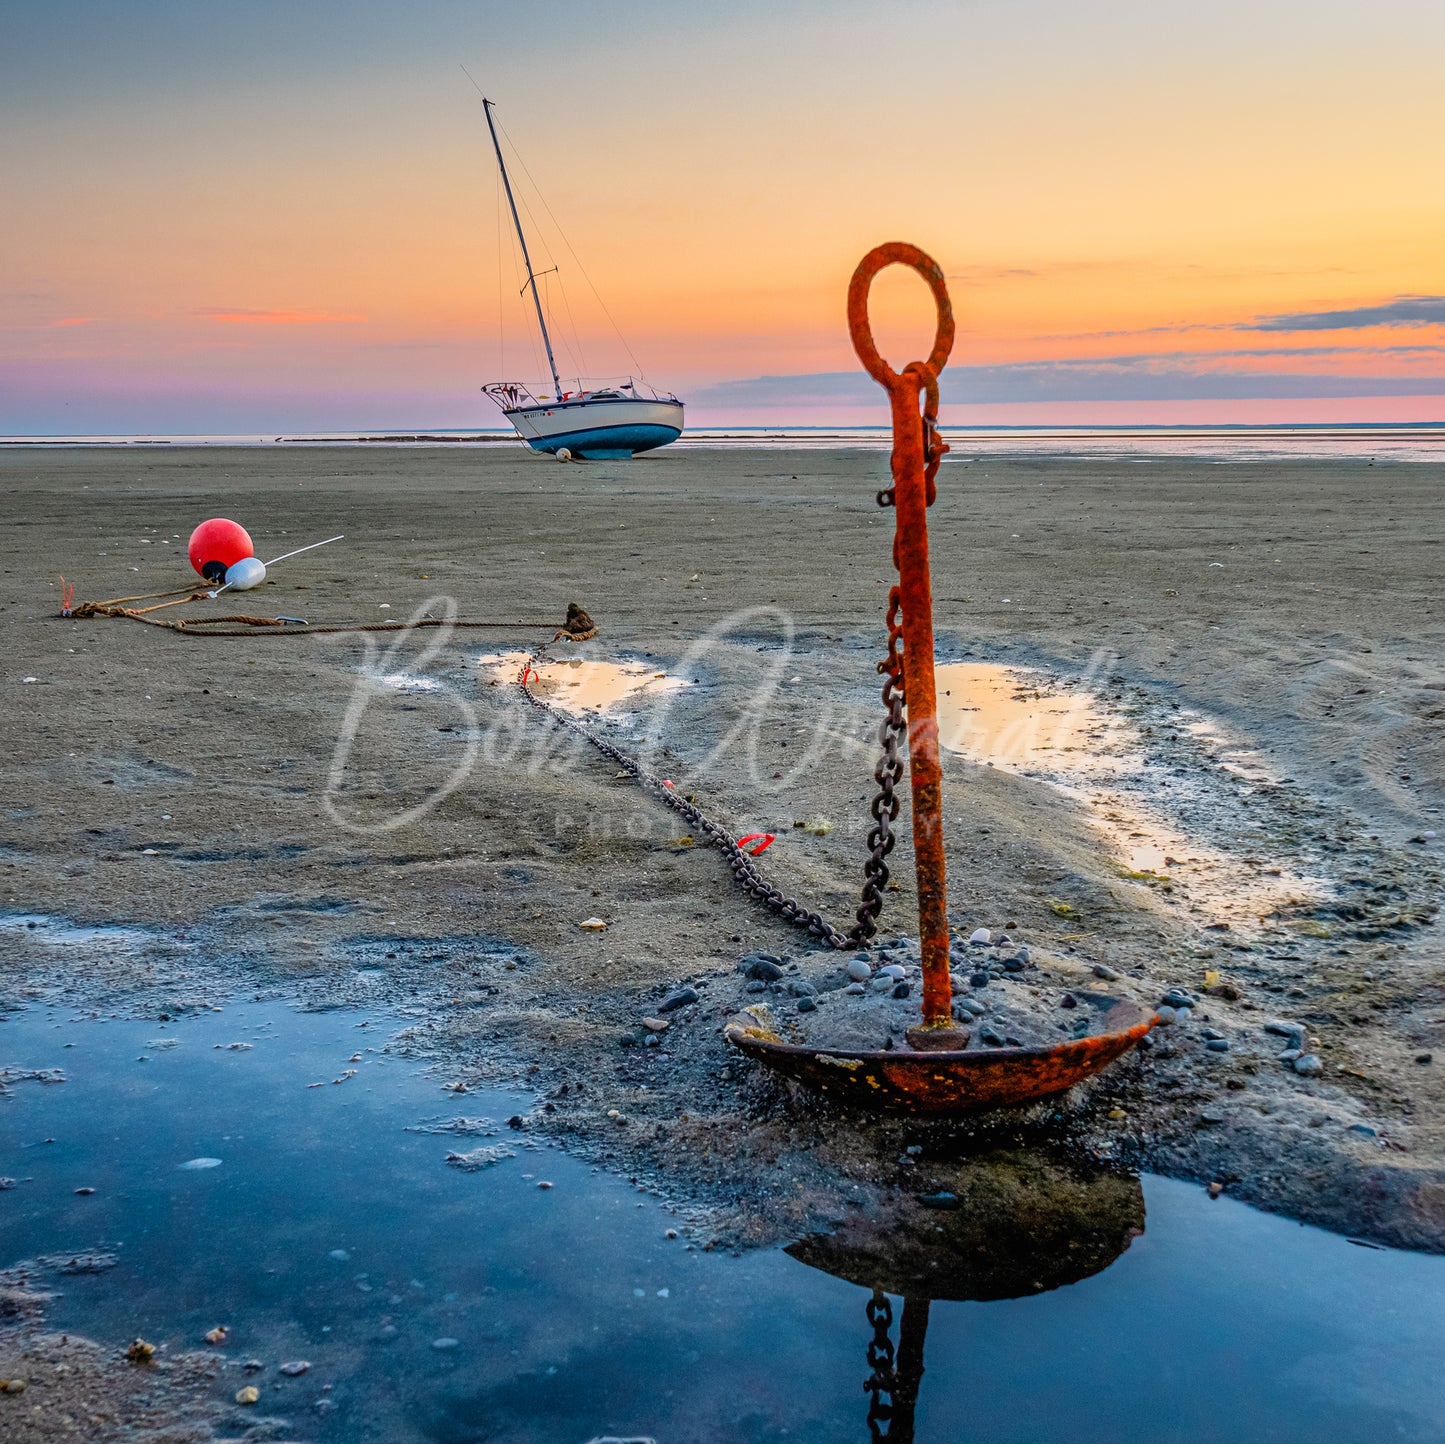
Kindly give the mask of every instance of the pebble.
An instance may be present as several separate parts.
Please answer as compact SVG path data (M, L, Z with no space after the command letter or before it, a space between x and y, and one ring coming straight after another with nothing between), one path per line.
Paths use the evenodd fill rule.
M655 1033L649 1033L644 1037L643 1044L644 1047L656 1047L660 1046L660 1037Z
M289 1377L297 1377L307 1372L312 1367L308 1360L297 1360L283 1363L279 1365L279 1372Z
M1161 1000L1162 1003L1176 1009L1191 1008L1195 1001L1193 995L1179 988L1170 988Z
M551 1190L555 1185L550 1181L542 1180L544 1181L538 1181L537 1188L544 1191Z
M1302 1056L1302 1050L1298 1048L1291 1048L1283 1051L1279 1056L1280 1061L1288 1064L1292 1064Z
M906 975L906 969L901 964L889 964L877 969L878 978L887 978L897 981L902 980Z
M873 979L873 991L880 993L886 993L891 991L896 981L892 976L879 976Z
M753 979L768 982L776 981L782 977L782 969L777 963L765 958L758 958L747 968L747 976Z
M798 1013L807 1013L816 1010L817 1004L814 997L807 995L803 995L798 999L797 1006Z
M990 1025L985 1025L979 1029L979 1040L990 1046L999 1047L1004 1046L1004 1038L994 1029Z
M862 982L852 982L844 990L845 994L856 996L861 996L866 994L867 990Z
M1293 1064L1294 1071L1298 1074L1305 1077L1320 1077L1324 1070L1322 1061L1316 1054L1306 1053L1297 1058Z
M858 957L849 961L846 971L849 978L854 982L867 982L872 976L872 969L869 963Z
M1207 1027L1202 1030L1203 1037L1208 1040L1220 1040L1224 1038L1224 1034L1210 1027Z
M1024 971L1028 959L1017 956L1013 956L1003 960L1002 966L1006 972L1013 973L1020 973Z
M1373 1138L1378 1136L1378 1130L1370 1125L1363 1123L1357 1123L1350 1126L1348 1131L1365 1137L1369 1137Z
M1117 981L1120 977L1119 972L1103 963L1093 964L1093 972L1094 976L1105 981Z
M920 1195L918 1201L923 1207L940 1210L951 1210L959 1208L959 1200L955 1194L945 1191L941 1191L931 1194Z
M654 1033L660 1033L667 1030L670 1026L669 1020L657 1017L645 1016L642 1021L645 1028Z
M1302 1048L1306 1037L1306 1030L1302 1024L1285 1020L1270 1020L1263 1025L1265 1032L1289 1039L1292 1047Z
M347 1250L341 1248L337 1248L330 1251L328 1256L332 1259L341 1262L345 1262L349 1261L351 1256Z
M235 1396L236 1403L245 1406L255 1405L259 1401L260 1395L259 1390L255 1385L244 1387L238 1391Z
M431 1346L434 1350L443 1351L451 1350L459 1347L459 1340L451 1337L441 1337L433 1340Z
M819 989L813 984L805 980L793 980L789 982L787 991L792 995L798 997L816 997Z
M1075 1009L1078 1005L1078 1000L1071 992L1065 992L1060 999L1060 1007L1067 1010Z
M1031 961L1031 951L1026 947L1019 947L1013 955L1014 960L1027 966Z
M698 1001L699 995L696 990L690 987L685 987L668 994L657 1006L657 1012L662 1013L667 1013Z
M1433 1055L1428 1052L1417 1054L1414 1061L1417 1065L1430 1065L1433 1060Z
M974 945L988 945L992 939L992 935L990 929L982 927L977 929L970 935L969 942Z
M767 984L760 980L754 980L747 983L745 987L745 992L752 994L757 994L765 992L767 988Z
M910 996L911 986L906 980L901 980L896 982L892 989L891 996L895 999L905 999Z
M970 976L970 985L975 989L987 986L991 980L989 974L985 972L976 972Z
M1160 1005L1156 1010L1158 1026L1172 1026L1178 1019L1178 1013L1174 1008L1168 1005Z
M973 999L964 997L956 999L956 1007L968 1013L974 1017L981 1017L987 1012L986 1007Z
M994 945L1001 948L1003 947L1012 946L1014 941L1009 934L1006 932L1001 934L994 941Z
M1228 1040L1223 1038L1213 1038L1206 1040L1205 1046L1207 1050L1219 1053L1228 1052L1230 1047Z

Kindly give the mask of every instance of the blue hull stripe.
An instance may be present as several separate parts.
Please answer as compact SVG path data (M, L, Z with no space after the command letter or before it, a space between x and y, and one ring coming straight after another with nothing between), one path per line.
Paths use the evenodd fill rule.
M529 439L528 444L535 450L554 454L562 446L579 455L600 454L623 456L660 447L676 440L681 433L678 428L655 424L634 424L578 430L545 437Z

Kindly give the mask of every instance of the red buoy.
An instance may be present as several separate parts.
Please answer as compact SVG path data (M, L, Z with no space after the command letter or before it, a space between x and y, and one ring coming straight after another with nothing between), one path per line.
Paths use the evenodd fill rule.
M240 560L254 556L254 547L246 530L237 522L222 518L214 518L203 522L195 528L188 542L188 556L193 567L206 581L217 582L222 580L228 568Z

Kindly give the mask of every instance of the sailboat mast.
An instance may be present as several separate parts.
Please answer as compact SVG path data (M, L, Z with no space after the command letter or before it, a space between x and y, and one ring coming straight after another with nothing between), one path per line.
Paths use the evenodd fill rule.
M483 96L483 104L501 175L527 271L528 281L532 291L539 326L554 384L554 396L560 397L562 390L552 346L546 325L535 276L527 245L491 111L492 103Z

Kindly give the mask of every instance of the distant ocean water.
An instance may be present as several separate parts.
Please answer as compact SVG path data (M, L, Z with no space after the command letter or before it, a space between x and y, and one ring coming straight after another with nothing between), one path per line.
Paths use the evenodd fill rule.
M1236 426L1091 426L943 427L942 432L956 454L1076 455L1147 463L1152 458L1188 458L1225 463L1318 459L1344 459L1408 462L1445 462L1445 421L1411 424ZM0 447L45 449L69 447L232 447L319 446L486 447L521 444L509 429L439 429L419 431L408 430L274 434L164 434L0 437ZM890 443L886 427L739 426L690 428L674 446L685 449L725 447L828 449L885 448Z

